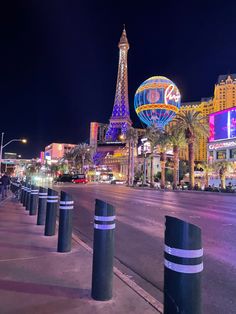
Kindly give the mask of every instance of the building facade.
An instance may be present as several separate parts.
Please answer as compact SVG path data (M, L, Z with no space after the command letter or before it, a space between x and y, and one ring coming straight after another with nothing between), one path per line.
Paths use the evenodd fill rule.
M208 143L208 159L212 162L217 161L221 161L236 162L236 137L235 139L225 140L218 141L210 143Z
M44 158L47 160L56 160L60 159L73 148L77 145L75 144L57 143L51 143L51 144L45 147L45 149Z
M236 107L231 108L227 109L216 112L209 115L209 125L210 133L208 147L208 159L211 161L223 161L236 162Z
M214 97L206 98L202 98L200 102L185 102L181 104L180 113L191 110L197 111L201 112L204 116L208 117L210 113L213 113L236 106L236 74L230 74L226 75L219 75L218 80L214 88ZM200 161L207 161L207 144L208 140L207 137L200 138L195 150L195 160ZM181 159L188 160L188 149L181 149L180 156Z

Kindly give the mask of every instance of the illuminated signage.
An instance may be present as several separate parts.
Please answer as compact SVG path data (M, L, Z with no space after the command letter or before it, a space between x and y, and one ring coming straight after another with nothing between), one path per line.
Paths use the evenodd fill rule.
M165 98L165 103L167 104L172 100L177 103L179 102L181 97L179 92L177 88L173 85L171 85L173 84L169 85L165 91L164 100Z
M217 143L211 144L208 146L210 150L215 150L223 148L227 148L236 146L236 141L228 141L230 142Z
M231 139L236 137L236 107L232 108L231 108L214 113L210 114L209 119L209 123L210 133L209 142L226 139Z

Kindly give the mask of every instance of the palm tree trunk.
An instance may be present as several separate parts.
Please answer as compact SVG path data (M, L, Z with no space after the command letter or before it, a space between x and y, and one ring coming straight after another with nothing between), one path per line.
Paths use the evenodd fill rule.
M205 172L205 186L208 187L209 185L209 175L208 168Z
M131 157L131 186L133 186L134 176L134 143L132 140L132 144Z
M84 173L84 167L85 155L82 155L82 166L81 173Z
M225 177L226 177L225 174L221 174L220 177L221 182L221 186L224 190L226 188Z
M173 155L174 167L173 165L174 170L173 175L173 189L177 189L178 172L179 170L179 147L175 145L174 144L173 151Z
M193 189L194 187L194 141L190 141L188 145L189 155L189 177L190 185L190 189Z
M150 162L150 179L151 187L153 187L153 152L151 153Z
M163 154L162 152L160 156L161 170L161 188L164 189L165 187L165 172L166 158L166 154L164 151Z
M128 158L127 173L127 184L130 185L130 166L131 152L130 146L130 142L129 140L128 149Z

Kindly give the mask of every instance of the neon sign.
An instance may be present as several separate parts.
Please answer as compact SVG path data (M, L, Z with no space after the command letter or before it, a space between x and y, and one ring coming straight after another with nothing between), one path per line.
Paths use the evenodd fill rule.
M209 123L210 133L209 142L220 140L228 139L232 139L236 137L236 107L232 107L234 108L231 108L214 113L210 114L209 119Z
M181 97L179 92L175 86L171 84L172 85L169 85L165 91L164 100L165 98L165 102L167 105L169 101L174 100L174 102L178 103L180 101L180 97Z
M210 150L214 150L214 149L216 150L221 148L225 148L232 147L236 146L236 141L229 141L231 142L227 142L219 143L211 144L208 146Z

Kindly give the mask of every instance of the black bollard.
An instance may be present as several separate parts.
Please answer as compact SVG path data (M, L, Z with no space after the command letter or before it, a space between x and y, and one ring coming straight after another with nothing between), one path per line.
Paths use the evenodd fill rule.
M23 196L23 206L26 207L27 198L28 192L28 187L29 189L28 183L25 183L25 192Z
M115 215L115 208L111 205L101 200L96 199L95 210L94 236L93 253L93 260L92 283L92 298L96 300L103 301L110 300L112 297L113 266L114 246Z
M21 187L20 202L22 205L23 203L24 196L25 190L25 183L23 182Z
M30 198L31 193L31 189L33 185L29 184L28 187L28 192L27 190L28 194L27 192L26 203L26 210L29 211L30 207L30 200L31 196Z
M194 225L173 217L166 216L165 242L164 279L164 314L175 314L179 313L192 314L201 314L201 276L203 268L203 264L202 260L203 256L203 251L201 241L201 229Z
M62 191L61 190L60 205L59 223L58 238L58 242L57 251L60 252L70 252L71 250L72 229L73 210L74 206L73 205L74 203L72 199L71 195L68 194Z
M45 236L50 236L55 235L56 223L56 219L58 204L58 192L55 191L49 188L48 190L47 203L46 212L45 231Z
M38 210L37 223L37 225L43 225L45 224L46 214L47 196L47 190L46 188L40 187L39 192Z
M35 215L37 214L38 200L38 195L39 191L37 186L32 185L31 188L30 200L30 204L29 215Z

